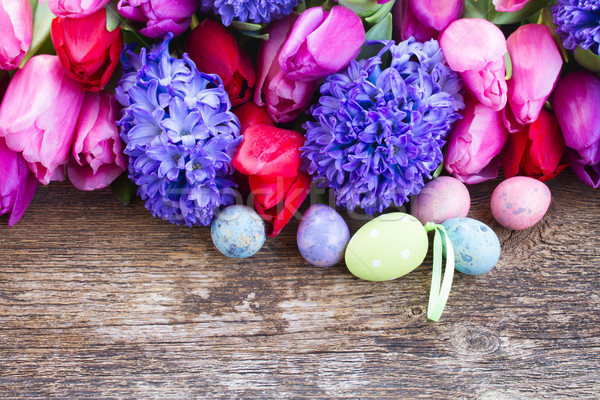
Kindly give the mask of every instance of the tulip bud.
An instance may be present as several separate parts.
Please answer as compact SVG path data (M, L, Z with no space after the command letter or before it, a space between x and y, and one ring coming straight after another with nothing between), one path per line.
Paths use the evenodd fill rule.
M557 120L552 112L542 109L536 121L526 126L519 132L510 135L502 152L502 162L505 179L518 175L524 175L544 181L554 178L567 167L567 163L560 164L565 151L565 142Z
M23 69L17 71L10 82L0 108L0 137L5 137L7 146L13 151L22 153L30 168L40 182L46 184L64 175L64 170L59 168L67 162L79 114L85 94L81 86L67 76L57 56L39 55L32 58Z
M178 36L187 30L190 25L191 18L198 6L198 0L119 0L117 6L119 13L128 19L147 25L138 31L149 38L161 38L170 31L174 36Z
M523 8L531 0L493 0L494 8L495 6L496 11L503 12L512 12L517 11Z
M509 135L502 122L501 113L490 108L480 103L468 94L465 98L465 108L462 113L463 118L455 122L447 141L448 148L446 153L445 166L446 170L462 182L469 184L473 184L496 178L500 167L500 159L498 155L501 151Z
M277 123L283 123L292 121L308 106L314 92L318 86L318 80L306 82L288 79L277 61L279 54L289 32L297 19L297 15L293 14L271 24L268 29L269 39L261 42L258 54L258 79L254 96L254 102L261 107L266 104L267 110L273 121Z
M119 112L114 96L104 92L98 93L88 93L85 98L78 121L77 129L72 148L72 158L68 165L68 176L71 182L76 188L87 191L106 187L114 181L127 167L122 151L121 141L116 122Z
M575 71L563 76L559 81L551 97L551 103L563 133L567 148L567 156L576 175L585 183L595 188L600 187L600 124L598 124L597 117L600 113L600 77L587 71Z
M185 44L184 49L195 64L199 71L209 74L217 74L222 80L233 106L244 103L250 99L256 80L256 75L251 61L247 54L240 49L234 37L223 25L212 19L205 19L191 32Z
M319 7L309 8L297 19L279 55L279 63L287 78L298 81L314 81L335 73L344 68L359 54L361 47L365 41L365 32L361 19L350 9L340 6L335 6L328 12Z
M32 39L33 25L32 9L28 0L0 0L0 69L7 70L12 70L18 68L30 47Z
M75 19L71 18L55 18L52 22L51 34L53 43L59 58L69 77L83 84L85 89L91 91L99 91L108 83L119 62L120 53L123 47L123 39L119 27L109 32L106 27L106 9L101 9L100 11L85 17Z
M452 22L460 17L464 10L464 0L447 0L443 1L435 0L399 0L394 9L394 36L397 41L402 41L407 39L412 36L418 41L424 42L430 39L438 37L439 32L443 30Z
M439 35L439 43L448 64L453 70L459 72L468 90L484 105L495 111L503 110L507 101L507 87L505 79L505 62L504 57L507 51L506 42L502 31L492 23L478 18L463 18L453 22Z
M247 102L232 109L232 111L236 116L240 122L240 132L243 136L244 131L251 126L260 124L273 126L274 124L269 115L265 107L260 107L253 102Z
M12 226L18 222L25 212L34 195L38 185L38 181L30 171L22 155L9 149L4 138L0 138L0 216L9 213L8 225Z
M507 41L507 48L511 58L512 66L512 76L508 83L508 101L517 122L522 125L531 123L537 119L542 108L556 84L562 67L562 57L548 27L544 25L534 24L528 24L520 27L510 35Z
M53 14L59 17L80 18L90 15L104 8L111 0L48 0L49 7Z

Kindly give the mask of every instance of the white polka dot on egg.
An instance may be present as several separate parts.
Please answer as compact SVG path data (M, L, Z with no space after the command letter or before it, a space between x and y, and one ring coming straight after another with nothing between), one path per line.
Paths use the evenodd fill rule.
M401 257L404 259L408 259L410 256L410 250L406 249L404 249L401 254Z
M375 238L379 236L379 231L376 229L374 229L370 231L370 236L373 238Z
M379 260L373 260L371 264L371 266L375 268L379 268L381 265L381 261Z

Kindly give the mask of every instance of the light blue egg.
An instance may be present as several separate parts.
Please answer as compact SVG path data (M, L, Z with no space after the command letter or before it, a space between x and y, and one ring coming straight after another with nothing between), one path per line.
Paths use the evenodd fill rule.
M329 267L334 265L343 260L346 247L350 238L349 230L345 221L333 208L323 204L315 204L306 211L299 226L297 234L297 243L301 254L308 262L316 266L323 267Z
M217 213L211 225L211 237L216 248L223 254L228 257L235 258L246 258L251 256L260 250L266 240L264 222L254 210L249 207L241 205L232 205Z
M480 275L485 273L492 269L498 261L500 256L500 243L496 235L492 229L485 224L477 220L470 218L452 218L442 223L446 230L454 248L455 258L455 269L463 273L471 275Z

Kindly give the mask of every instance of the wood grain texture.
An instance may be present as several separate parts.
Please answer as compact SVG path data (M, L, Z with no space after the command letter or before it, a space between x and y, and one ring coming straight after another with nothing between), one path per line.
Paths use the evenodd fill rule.
M62 183L40 188L23 221L9 229L4 216L0 220L0 399L397 399L401 398L480 399L600 399L600 192L585 187L569 172L549 183L554 199L547 216L533 229L511 233L494 222L488 207L494 182L471 186L472 215L493 227L501 240L503 252L498 266L482 277L457 274L445 314L437 324L426 320L431 258L415 271L396 281L377 283L358 281L340 265L327 269L312 268L300 256L295 245L295 220L276 239L268 240L262 251L249 260L228 260L213 248L208 229L177 227L151 217L138 199L131 207L123 207L108 190L84 193ZM354 220L349 222L353 233L362 223Z

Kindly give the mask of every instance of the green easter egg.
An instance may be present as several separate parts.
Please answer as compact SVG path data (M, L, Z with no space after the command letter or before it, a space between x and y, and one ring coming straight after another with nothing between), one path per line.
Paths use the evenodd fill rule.
M427 234L422 224L413 216L399 212L382 215L368 222L356 232L349 242L345 254L345 263L352 274L361 279L372 281L383 281L395 279L409 273L420 265L426 256L428 248L428 241Z

